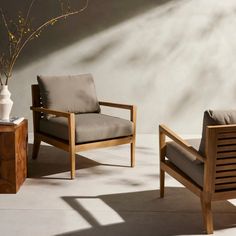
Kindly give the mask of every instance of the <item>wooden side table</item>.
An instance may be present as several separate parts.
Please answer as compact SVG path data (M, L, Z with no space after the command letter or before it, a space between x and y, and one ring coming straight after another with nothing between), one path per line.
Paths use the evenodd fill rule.
M28 142L28 123L26 119L18 125L0 125L0 193L17 193L20 187L24 182L27 175L27 164Z

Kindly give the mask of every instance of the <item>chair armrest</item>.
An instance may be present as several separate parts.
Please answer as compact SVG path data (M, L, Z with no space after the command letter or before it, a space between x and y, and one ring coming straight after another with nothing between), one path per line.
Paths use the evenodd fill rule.
M35 112L43 113L47 114L56 115L56 116L69 118L72 114L75 114L73 113L65 112L53 110L48 109L40 107L35 107L31 106L30 109Z
M31 106L30 108L33 112L34 115L34 112L49 114L58 116L59 117L63 117L67 118L68 126L68 130L69 130L68 134L69 138L68 136L70 147L70 149L73 149L75 144L75 115L74 113L57 111L56 110L52 110L40 107L35 107ZM37 132L39 128L39 120L36 118L34 118L34 132Z
M99 101L99 104L103 106L107 106L116 108L125 109L131 110L136 106L132 105L125 104L113 103L109 102Z
M163 133L164 134L172 140L178 144L184 149L193 155L199 160L203 162L205 162L206 159L202 156L188 143L174 132L170 129L169 128L162 124L163 125L159 125L159 134Z
M236 124L227 124L225 125L213 125L207 126L207 128L214 129L227 129L225 130L230 129L236 128Z
M131 114L130 112L130 120L134 122L135 124L136 122L136 117L137 107L134 105L123 104L115 103L107 102L99 101L99 104L103 106L105 106L117 108L123 109L130 110Z

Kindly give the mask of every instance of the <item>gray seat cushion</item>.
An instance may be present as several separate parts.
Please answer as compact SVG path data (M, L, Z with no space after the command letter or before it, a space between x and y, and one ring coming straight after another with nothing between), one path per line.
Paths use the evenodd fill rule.
M100 108L98 100L96 94L95 87L92 75L88 74L82 74L84 75L68 76L39 76L37 77L40 90L40 94L42 98L43 107L50 109L67 112L72 112L77 114L80 113L89 113L100 112Z
M236 124L236 110L208 110L204 112L203 123L202 133L202 137L199 150L202 155L205 155L205 151L206 133L206 127L208 126L219 125L223 125Z
M76 131L76 143L83 143L108 139L120 137L129 136L133 134L133 124L131 121L119 118L97 113L88 113L84 114L79 114L75 115ZM49 119L40 119L40 131L50 135L64 140L68 140L68 123L66 118L60 117L53 117Z
M194 156L185 150L179 145L174 142L167 142L166 152L166 156L168 159L170 161L183 172L188 176L201 187L203 186L204 166L204 164L200 164ZM190 140L185 140L198 151L200 143L200 139L188 139Z

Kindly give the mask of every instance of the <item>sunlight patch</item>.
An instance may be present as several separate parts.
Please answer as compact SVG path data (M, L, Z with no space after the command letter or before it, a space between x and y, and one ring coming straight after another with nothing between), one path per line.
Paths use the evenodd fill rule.
M117 212L113 210L110 206L105 203L100 199L96 198L92 198L94 199L78 199L77 201L79 205L83 207L83 208L90 216L92 221L96 222L99 225L109 225L113 224L124 223L124 221Z
M235 206L236 206L236 199L227 200L229 201L229 202Z

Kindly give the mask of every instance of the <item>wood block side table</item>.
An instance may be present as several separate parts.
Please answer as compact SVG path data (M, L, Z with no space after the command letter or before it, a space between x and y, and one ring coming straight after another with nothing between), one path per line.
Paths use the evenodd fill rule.
M26 119L18 125L0 125L0 193L17 193L20 187L24 182L27 175L27 166L28 144L28 123Z

